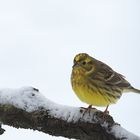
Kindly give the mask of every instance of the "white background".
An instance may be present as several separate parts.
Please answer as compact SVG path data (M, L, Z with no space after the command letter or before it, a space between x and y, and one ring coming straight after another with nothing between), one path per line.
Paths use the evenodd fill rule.
M33 86L37 88L48 98L58 103L78 107L87 105L81 102L72 91L70 81L70 76L73 58L77 53L84 52L88 53L94 57L106 63L118 72L123 74L133 86L140 88L140 7L140 0L97 0L99 1L91 0L58 0L25 0L21 1L17 0L1 0L0 3L0 88L18 88L24 86ZM109 110L111 115L114 117L115 121L119 123L128 130L140 136L140 95L131 93L124 94L117 104L110 106ZM58 137L54 137L36 131L11 128L13 127L3 126L7 131L0 138L0 139L5 140L13 139L18 140L30 139L39 140L37 139L46 140L63 140L66 138ZM104 110L104 108L100 108L99 109Z

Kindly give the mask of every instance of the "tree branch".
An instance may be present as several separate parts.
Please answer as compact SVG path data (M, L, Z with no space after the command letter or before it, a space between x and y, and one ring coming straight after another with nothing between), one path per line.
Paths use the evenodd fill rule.
M60 105L53 102L47 99L36 89L31 87L17 89L16 90L12 89L6 89L0 90L0 119L1 123L17 128L21 128L37 130L55 136L60 136L77 139L84 140L121 140L125 139L130 140L140 140L140 138L122 128L121 126L115 123L111 116L107 115L103 119L103 113L100 111L92 109L89 115L89 112L84 113L86 109L79 108ZM0 133L2 134L4 131L0 126Z

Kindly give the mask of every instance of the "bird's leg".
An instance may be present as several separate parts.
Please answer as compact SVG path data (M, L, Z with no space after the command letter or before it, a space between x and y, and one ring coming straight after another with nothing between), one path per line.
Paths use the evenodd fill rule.
M90 105L86 108L90 108L88 109L92 108L92 105Z
M109 106L108 104L104 112L103 113L103 119L105 119L106 115L109 114L108 108Z
M92 109L92 105L90 105L86 108L86 112L89 112L89 116L90 114L90 110Z
M102 113L106 114L109 114L108 108L109 106L108 104L104 112Z

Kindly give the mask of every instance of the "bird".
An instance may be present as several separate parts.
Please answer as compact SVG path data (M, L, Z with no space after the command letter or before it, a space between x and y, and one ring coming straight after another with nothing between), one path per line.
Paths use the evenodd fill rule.
M138 93L140 94L140 90L133 87L126 79L123 75L115 71L109 66L103 62L100 61L94 58L86 53L79 53L74 57L72 70L71 77L71 81L72 89L73 89L75 93L81 101L86 103L89 105L87 109L89 109L93 107L91 106L106 107L105 111L104 112L106 113L108 109L109 105L117 103L118 99L119 100L123 93L127 92L131 92Z

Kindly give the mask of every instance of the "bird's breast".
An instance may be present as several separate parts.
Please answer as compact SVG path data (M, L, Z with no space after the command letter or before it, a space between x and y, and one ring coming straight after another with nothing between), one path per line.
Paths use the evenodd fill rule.
M85 71L84 70L79 68L76 68L72 70L71 79L72 87L79 86L85 84L86 84L85 78L86 79L85 75Z
M86 104L91 104L97 106L106 106L112 103L115 103L116 102L117 98L112 98L111 96L107 96L105 92L106 91L100 91L98 87L89 81L85 74L86 73L82 70L76 69L75 71L75 69L72 71L71 80L72 87L74 91L81 101L88 103Z

